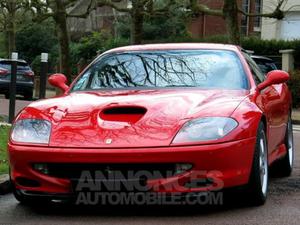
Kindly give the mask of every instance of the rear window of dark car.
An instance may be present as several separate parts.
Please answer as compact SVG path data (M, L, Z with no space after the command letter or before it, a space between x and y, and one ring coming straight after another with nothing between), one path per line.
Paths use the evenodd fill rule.
M11 69L11 61L0 61L0 67L10 71ZM23 62L18 62L18 70L31 70L30 66L27 63Z
M266 74L271 71L274 70L278 69L277 68L276 64L273 61L264 59L254 58L254 60L264 74Z

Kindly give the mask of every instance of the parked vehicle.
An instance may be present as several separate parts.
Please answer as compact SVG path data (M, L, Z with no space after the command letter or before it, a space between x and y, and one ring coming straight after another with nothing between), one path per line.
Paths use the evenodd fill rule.
M274 61L274 60L271 59L267 57L255 55L251 55L251 57L256 63L263 73L266 74L271 71L273 70L277 70L278 69Z
M289 176L293 167L294 149L291 118L291 94L285 82L290 78L287 72L277 70L271 71L265 76L251 57L237 46L216 44L155 44L123 47L108 51L96 58L70 86L66 86L66 77L61 74L51 75L48 82L64 91L62 96L31 103L15 119L8 146L12 182L15 196L20 202L29 203L75 196L84 172L90 172L83 181L95 180L103 182L108 175L107 182L133 182L128 172L142 172L142 176L133 180L143 186L147 192L171 194L199 193L242 185L253 204L260 205L266 201L268 189L268 176L269 166L277 161L282 174ZM125 174L122 179L111 175L117 172ZM99 172L104 176L99 179Z
M16 92L19 96L20 95L24 96L24 98L29 100L32 99L33 93L34 77L34 73L26 61L22 60L18 60L17 65L17 75ZM9 98L9 89L11 77L11 65L12 61L8 59L0 59L0 94L5 94L5 98Z

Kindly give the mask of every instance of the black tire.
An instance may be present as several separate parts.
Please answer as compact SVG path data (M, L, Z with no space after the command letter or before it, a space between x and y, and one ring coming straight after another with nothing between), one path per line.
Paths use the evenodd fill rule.
M23 95L25 100L32 100L33 96L33 92L29 92L27 93L26 93Z
M10 97L9 93L5 93L5 98L7 99L11 98Z
M257 133L256 143L255 148L254 155L251 172L249 182L246 189L247 191L247 198L250 204L257 206L262 205L266 202L268 189L268 153L266 133L265 131L264 124L260 122Z
M285 144L287 151L286 155L283 158L276 162L275 166L276 168L276 175L286 177L291 175L293 169L294 159L294 149L295 151L294 145L293 134L292 121L290 116L287 125L286 133L285 138Z

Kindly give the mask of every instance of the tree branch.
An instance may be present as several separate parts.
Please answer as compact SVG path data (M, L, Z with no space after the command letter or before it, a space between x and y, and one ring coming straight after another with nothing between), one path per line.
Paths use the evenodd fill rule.
M223 16L223 11L220 9L212 9L210 8L206 5L198 3L198 1L196 0L190 0L190 6L191 10L195 13L203 13L208 15L217 16Z
M120 12L122 12L131 13L131 9L125 8L120 7L113 3L109 0L98 0L97 2L97 6L99 7L108 6L113 8Z
M286 0L280 0L277 5L273 12L269 13L249 13L245 12L241 9L239 9L239 12L248 17L263 17L272 18L276 19L281 20L284 18L285 14L286 13L282 10L281 9L282 6L285 1Z
M75 15L77 14L71 15L73 14L67 14L67 17L83 18L87 18L91 12L92 11L98 6L94 6L93 8L93 0L90 0L90 4L89 4L87 9L86 12L82 13L84 14L79 14Z

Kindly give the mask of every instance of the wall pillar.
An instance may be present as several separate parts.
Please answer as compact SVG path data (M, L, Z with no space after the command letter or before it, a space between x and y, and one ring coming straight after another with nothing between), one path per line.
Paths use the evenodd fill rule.
M289 49L285 50L281 50L278 52L282 54L282 70L286 71L287 72L294 70L294 58L293 54L294 50L292 49Z

